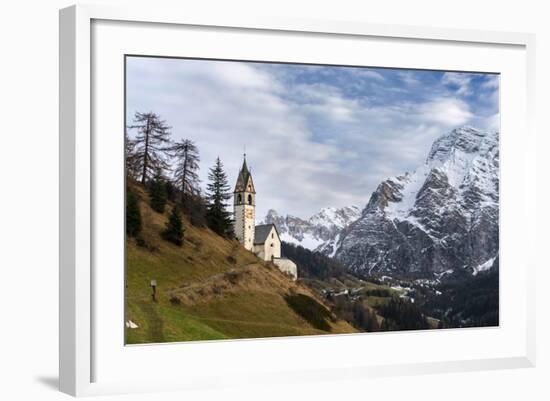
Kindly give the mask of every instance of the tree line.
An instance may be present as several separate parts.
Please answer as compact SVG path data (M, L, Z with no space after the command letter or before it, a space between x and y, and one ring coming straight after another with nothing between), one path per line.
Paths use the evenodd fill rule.
M185 138L175 141L171 139L171 127L155 112L136 112L132 123L125 128L125 166L127 183L139 183L148 191L150 207L158 213L164 213L167 202L172 202L173 206L162 237L166 240L180 246L183 244L184 232L181 215L185 214L192 225L208 227L219 235L226 237L233 237L231 214L227 211L228 201L231 195L227 177L219 156L209 171L205 194L201 192L199 174L200 153L194 141ZM127 185L126 208L126 230L128 236L138 238L141 232L142 226L138 195L131 185ZM127 134L129 130L136 133L132 138Z
M282 241L281 246L282 255L294 261L299 267L301 276L307 278L327 279L329 278L342 276L347 273L345 267L339 262L336 259L330 258L319 252L314 252L299 245L296 245Z
M445 276L437 288L441 293L435 296L431 291L416 289L419 306L428 314L440 320L439 327L444 328L499 326L499 261L497 257L492 268L486 271L479 272L476 276L465 270L458 269L451 274Z

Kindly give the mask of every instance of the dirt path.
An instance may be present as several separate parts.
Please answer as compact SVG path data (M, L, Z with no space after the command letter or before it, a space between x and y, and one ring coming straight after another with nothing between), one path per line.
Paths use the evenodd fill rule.
M154 308L151 302L140 301L136 303L146 317L147 321L148 333L150 340L150 342L166 342L163 330L163 322Z

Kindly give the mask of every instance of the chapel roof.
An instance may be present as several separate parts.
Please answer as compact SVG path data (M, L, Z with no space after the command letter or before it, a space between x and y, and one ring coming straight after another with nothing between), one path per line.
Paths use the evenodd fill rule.
M256 225L255 228L255 233L254 244L264 244L266 241L272 228L274 228L278 238L280 239L280 237L277 229L275 225L276 224L264 224L262 225Z

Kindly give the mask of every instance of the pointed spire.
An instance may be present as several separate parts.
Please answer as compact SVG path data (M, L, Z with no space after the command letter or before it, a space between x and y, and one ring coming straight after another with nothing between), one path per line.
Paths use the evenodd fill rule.
M251 175L251 173L247 165L246 160L246 153L244 153L243 156L243 163L237 179L234 192L240 192L244 191L248 182L252 180ZM252 190L254 191L253 187L253 183L252 186Z
M240 174L246 177L249 174L249 170L246 161L246 154L245 157L243 159L243 164L241 169Z

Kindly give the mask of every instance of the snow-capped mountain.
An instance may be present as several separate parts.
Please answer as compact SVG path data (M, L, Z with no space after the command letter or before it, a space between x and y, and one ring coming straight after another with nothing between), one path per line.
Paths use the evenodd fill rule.
M360 209L354 206L340 208L328 207L322 209L317 213L306 220L290 215L282 216L272 209L268 211L263 223L276 225L282 241L302 246L307 249L314 250L320 247L324 248L328 242L334 241L342 229L343 229L360 217L361 213Z
M489 269L499 254L499 152L498 133L481 131L470 127L462 127L442 136L435 141L424 164L413 172L387 179L380 184L363 210L360 218L342 231L332 249L325 249L324 253L334 256L354 271L369 272L442 272L455 269L468 269L471 273Z

